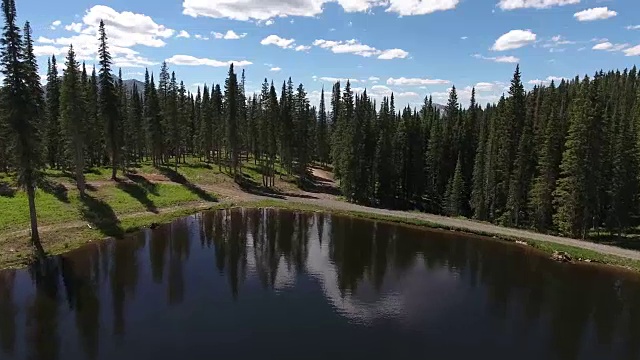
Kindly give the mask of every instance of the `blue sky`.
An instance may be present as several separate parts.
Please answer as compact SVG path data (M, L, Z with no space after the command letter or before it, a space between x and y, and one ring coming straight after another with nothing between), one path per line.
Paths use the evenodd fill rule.
M142 79L145 66L157 74L161 62L167 60L170 68L193 91L198 84L223 82L231 60L246 70L248 92L258 91L265 76L279 84L290 75L295 83L303 83L314 102L323 84L328 90L336 78L355 80L352 86L358 90L366 88L377 97L395 93L399 104L419 104L425 95L432 94L438 102L445 102L448 89L453 85L459 88L462 102L468 101L470 87L476 86L481 103L495 101L504 91L518 62L521 67L524 82L530 87L549 79L591 74L598 70L631 67L640 59L640 3L636 0L259 0L116 0L99 3L83 0L56 1L24 0L17 3L19 21L31 20L42 74L46 71L46 57L54 53L62 63L70 42L87 65L95 62L97 22L105 19L116 66L121 66L125 78Z

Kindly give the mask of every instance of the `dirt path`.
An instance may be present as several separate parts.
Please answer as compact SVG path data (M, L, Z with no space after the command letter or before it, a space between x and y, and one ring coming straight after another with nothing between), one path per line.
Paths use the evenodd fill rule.
M158 209L159 213L164 213L190 209L196 211L210 207L216 204L233 203L266 200L270 200L309 204L328 209L333 209L343 211L355 211L395 217L415 219L430 222L442 226L476 233L480 233L566 245L631 259L640 260L640 252L597 243L537 233L525 230L501 227L496 225L457 218L452 218L431 214L374 208L353 204L338 200L336 196L323 190L336 190L336 185L330 172L316 168L312 168L313 174L316 182L320 184L323 192L301 192L292 196L284 195L277 198L247 193L234 184L206 185L197 185L202 189L219 195L221 200L217 203L199 202ZM75 221L62 224L47 225L39 227L40 231L44 232L88 226L87 221ZM28 235L28 229L0 235L0 242L12 237ZM120 216L120 219L130 218L154 214L149 212L138 212ZM154 179L154 182L181 185L162 179ZM107 182L97 182L89 184L96 186L106 185Z

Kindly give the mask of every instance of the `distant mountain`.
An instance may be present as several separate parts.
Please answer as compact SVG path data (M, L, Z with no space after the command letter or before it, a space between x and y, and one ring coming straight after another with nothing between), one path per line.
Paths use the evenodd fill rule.
M123 80L124 85L127 90L127 91L131 91L133 89L134 85L136 86L139 94L142 94L144 91L144 82L134 79L130 79L126 80Z
M446 108L446 106L441 104L435 103L433 105L436 109L437 110L441 110L439 111L444 112Z

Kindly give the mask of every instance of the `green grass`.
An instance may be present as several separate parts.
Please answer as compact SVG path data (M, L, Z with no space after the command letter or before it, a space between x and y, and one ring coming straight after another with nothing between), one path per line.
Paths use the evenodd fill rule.
M87 192L90 198L103 202L108 209L117 216L130 213L145 212L156 212L161 208L199 201L216 201L215 196L202 190L195 190L189 187L178 184L150 183L143 184L127 182L122 182L111 185L104 185ZM79 220L84 220L91 215L92 209L87 209L86 201L82 201L76 189L49 191L38 189L36 193L36 203L38 214L39 225L43 226ZM8 232L26 229L30 222L26 193L19 191L12 197L0 196L0 234Z

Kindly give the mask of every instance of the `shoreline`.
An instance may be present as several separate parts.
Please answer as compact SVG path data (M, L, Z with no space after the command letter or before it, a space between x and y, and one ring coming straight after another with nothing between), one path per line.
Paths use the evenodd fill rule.
M188 205L173 211L138 216L122 217L119 223L122 233L117 236L104 236L99 230L88 227L87 224L56 229L53 225L50 230L41 233L46 252L52 256L63 254L87 244L112 238L117 238L159 224L169 223L174 220L201 212L233 208L276 208L297 211L315 212L320 211L332 214L348 216L375 221L380 221L462 233L496 239L509 243L517 243L521 246L527 246L549 256L555 252L565 252L573 258L572 264L590 264L605 265L613 270L626 269L638 274L640 270L640 252L597 244L601 248L610 248L619 249L623 254L636 252L637 258L621 256L594 250L594 243L572 239L564 239L585 246L574 246L520 235L544 235L521 230L490 225L490 228L500 229L503 231L489 231L481 229L481 224L468 220L461 222L466 226L455 226L444 221L436 221L440 218L456 220L427 214L372 208L333 200L334 204L327 205L326 201L316 204L312 201L303 202L288 199L280 200L258 198L254 200L240 201L225 201L214 203ZM22 268L27 265L31 257L28 237L23 235L0 242L0 270ZM509 235L510 231L519 235ZM10 247L15 244L21 247Z

